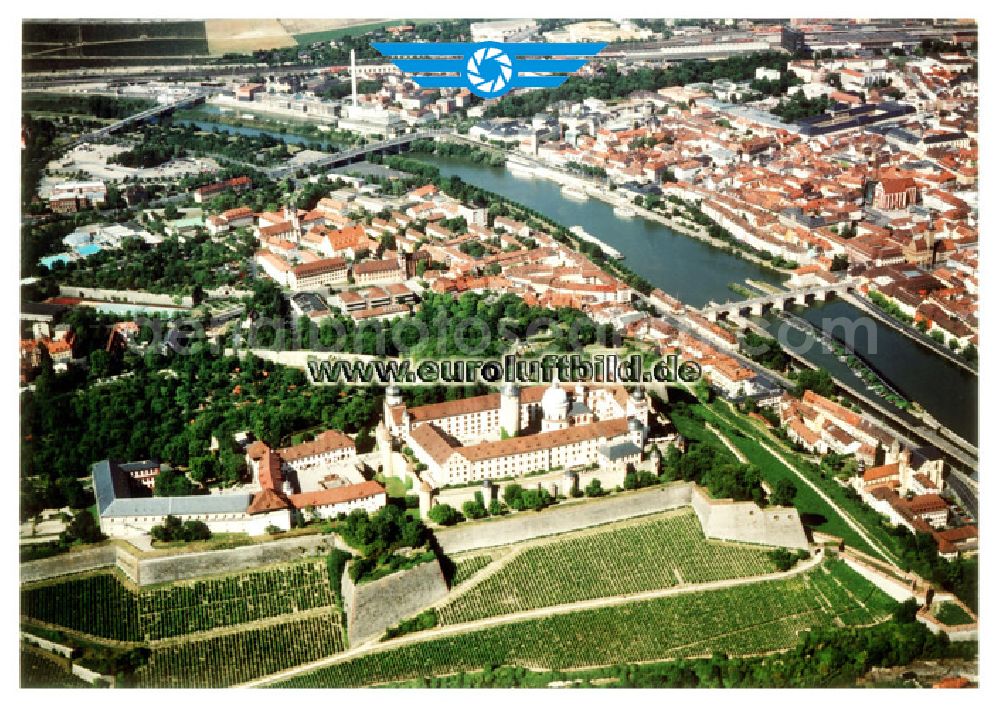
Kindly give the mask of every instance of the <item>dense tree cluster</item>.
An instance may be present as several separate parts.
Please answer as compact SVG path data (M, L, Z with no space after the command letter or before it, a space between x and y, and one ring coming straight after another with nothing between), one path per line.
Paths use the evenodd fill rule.
M757 67L765 67L785 72L789 57L775 52L768 52L735 57L710 62L690 60L684 60L665 68L643 68L622 73L615 63L608 64L603 73L593 78L572 76L560 87L519 94L508 94L487 109L485 117L527 117L543 111L552 103L565 100L577 102L591 97L607 100L624 97L635 91L654 91L661 88L722 79L741 81L754 79Z
M233 433L248 430L274 448L294 431L320 426L354 432L373 426L379 413L375 392L357 387L349 390L336 386L309 386L304 373L250 357L242 359L215 355L201 343L192 346L190 354L164 358L156 351L149 351L131 376L70 392L28 391L22 393L21 440L22 509L37 510L66 503L57 480L88 476L91 463L104 458L127 460L158 458L180 468L206 455L213 434L219 441L217 481L228 485L242 478L245 462L233 445Z
M215 242L204 232L181 240L175 237L167 237L158 245L149 245L137 239L126 240L121 249L105 249L84 259L64 264L57 262L51 272L67 285L115 289L138 289L152 293L191 294L196 287L213 288L228 285L235 285L247 276L245 261L250 242L237 237L237 246Z
M754 361L773 370L781 372L786 370L791 360L789 355L785 353L778 342L774 338L762 336L752 332L747 332L740 346L742 352Z
M188 542L211 539L211 531L203 521L195 520L188 520L183 522L176 516L168 515L162 525L154 526L150 532L153 539L161 542L180 541Z
M814 98L807 98L801 89L787 99L780 102L771 112L781 118L783 122L787 123L822 114L833 104L829 97L821 95Z

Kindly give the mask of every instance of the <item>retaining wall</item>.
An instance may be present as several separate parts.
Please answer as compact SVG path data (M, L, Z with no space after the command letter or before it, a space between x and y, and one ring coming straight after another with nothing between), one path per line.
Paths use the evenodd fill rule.
M158 294L141 291L105 289L66 285L60 285L59 290L60 296L69 297L79 297L104 301L137 304L170 306L193 307L193 299L189 296L179 297L179 304L175 300L175 296L170 294Z
M138 560L139 577L137 582L142 586L239 571L267 564L278 563L323 553L334 547L334 538L329 536L305 536L273 541L267 543L222 550Z
M71 659L74 651L72 647L67 646L50 641L21 630L20 635L22 640L52 653L57 654L67 659Z
M20 578L22 583L42 580L63 575L80 573L115 564L117 549L115 545L107 544L94 548L90 548L75 552L63 554L48 558L26 562L20 564Z
M135 583L143 586L239 571L264 565L289 561L304 557L322 554L334 547L345 547L335 535L294 537L234 548L196 553L183 553L146 558L123 547L110 544L78 552L21 564L21 583L27 583L104 568L116 567Z
M702 488L694 486L691 497L692 505L699 518L705 537L743 542L802 549L809 549L809 544L797 510L792 507L770 507L762 509L753 502L743 502L726 499L711 499Z
M601 499L567 503L539 512L520 512L507 517L480 522L463 524L453 528L436 530L435 534L442 549L449 554L476 549L510 544L542 536L557 534L691 504L691 485L687 483L676 483L665 487L655 487L621 495Z
M370 582L357 585L351 580L348 570L350 565L345 566L341 581L341 590L344 601L349 643L352 647L367 640L380 638L385 630L414 615L443 598L449 590L439 563L436 559Z

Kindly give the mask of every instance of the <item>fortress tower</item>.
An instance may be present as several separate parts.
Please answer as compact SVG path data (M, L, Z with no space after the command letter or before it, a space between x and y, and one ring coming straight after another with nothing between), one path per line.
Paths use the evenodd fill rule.
M507 436L513 437L517 435L521 428L520 413L520 388L515 384L507 384L502 388L500 396L500 402L499 419L502 437L505 432Z

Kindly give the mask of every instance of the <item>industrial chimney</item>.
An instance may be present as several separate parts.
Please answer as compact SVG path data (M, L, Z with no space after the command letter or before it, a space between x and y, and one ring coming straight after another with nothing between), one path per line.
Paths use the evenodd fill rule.
M355 109L357 108L357 82L356 75L355 54L355 50L351 48L350 57L351 65L350 69L351 77L352 99L352 104Z

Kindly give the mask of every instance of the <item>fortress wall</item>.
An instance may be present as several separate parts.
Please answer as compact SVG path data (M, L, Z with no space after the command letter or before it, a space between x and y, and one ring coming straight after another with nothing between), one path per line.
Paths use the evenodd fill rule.
M763 510L753 502L742 502L711 499L703 488L695 486L692 492L692 505L699 518L706 537L743 542L802 549L809 549L809 544L797 510L791 507L770 507Z
M436 559L370 582L357 585L350 579L347 566L342 577L342 592L347 620L348 638L351 647L367 640L379 638L385 630L418 613L447 595L448 587L439 563Z
M149 585L233 572L259 567L263 565L284 562L324 553L335 545L333 536L306 536L285 539L230 549L139 560L139 584Z
M605 498L566 503L538 512L520 512L507 517L472 523L464 523L452 528L435 530L435 534L443 551L449 554L470 550L510 544L539 537L572 531L687 505L691 503L691 485L687 483L676 483L671 485L651 488Z
M924 599L923 594L919 590L915 592L913 588L886 574L881 572L862 562L847 552L839 555L845 562L850 567L894 599L900 602L913 598L919 603L923 603Z
M33 582L63 575L86 572L115 564L117 551L115 545L107 544L98 547L85 549L77 552L62 554L53 557L27 562L20 564L20 579L22 583Z

